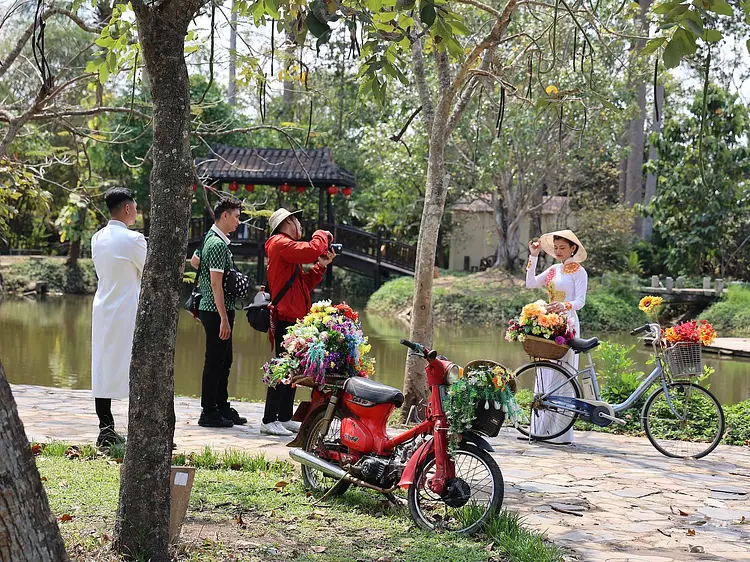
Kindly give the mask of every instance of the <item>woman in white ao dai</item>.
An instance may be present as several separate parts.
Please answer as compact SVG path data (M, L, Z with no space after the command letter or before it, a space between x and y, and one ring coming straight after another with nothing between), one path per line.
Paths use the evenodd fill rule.
M564 230L543 235L538 242L529 242L529 258L526 277L526 287L531 288L545 288L548 294L548 310L552 312L564 312L572 322L576 337L581 337L580 325L577 313L585 304L588 278L586 270L579 264L587 258L586 250L572 231ZM537 434L553 434L560 430L554 428L553 421L557 416L544 412L540 412L531 419L531 432ZM535 385L535 392L540 391L539 386L559 384L560 375L551 370L540 370ZM559 262L537 275L536 270L538 256L542 250L556 258ZM567 363L570 370L577 370L579 357L570 349L561 361ZM573 443L573 432L572 428L560 436L547 442L562 444ZM565 386L558 391L563 396Z

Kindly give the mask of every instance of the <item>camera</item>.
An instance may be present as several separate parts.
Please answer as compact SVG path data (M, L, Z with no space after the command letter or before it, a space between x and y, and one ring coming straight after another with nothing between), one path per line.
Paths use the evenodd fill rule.
M337 255L342 253L343 249L343 244L331 243L328 248L329 252L332 252Z

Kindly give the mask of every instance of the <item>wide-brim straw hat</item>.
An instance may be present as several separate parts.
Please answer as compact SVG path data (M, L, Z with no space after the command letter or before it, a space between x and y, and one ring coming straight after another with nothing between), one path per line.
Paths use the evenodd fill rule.
M284 208L279 208L272 214L269 220L269 223L272 235L276 233L276 231L281 224L288 218L292 216L300 215L302 212L301 210L292 212Z
M554 238L557 237L566 239L577 245L578 248L575 254L572 258L575 262L581 263L587 259L587 253L585 248L575 234L570 230L561 230L542 235L540 238L540 244L542 249L550 256L555 257L554 248Z

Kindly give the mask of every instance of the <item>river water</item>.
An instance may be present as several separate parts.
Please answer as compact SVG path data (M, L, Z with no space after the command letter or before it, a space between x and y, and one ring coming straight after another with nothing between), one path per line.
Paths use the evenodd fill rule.
M6 300L0 304L0 358L11 383L78 389L90 389L91 297L64 296L39 301L21 300ZM514 369L528 360L520 345L506 342L500 330L474 326L438 326L435 335L435 349L461 365L473 359L492 359ZM265 399L265 387L261 381L261 366L271 356L267 335L252 330L241 313L237 317L233 344L234 360L229 387L230 396L254 400ZM408 328L398 320L361 312L363 328L372 343L372 352L376 359L376 380L401 388L406 350L399 343L400 339L408 336ZM175 364L175 390L178 395L199 396L205 339L202 326L185 311L180 311ZM750 398L750 361L722 359L709 355L704 359L717 370L710 380L712 390L723 404L732 404ZM649 357L648 349L638 346L632 355L644 372L652 370L646 363ZM609 334L602 339L628 344L635 343L635 339L626 334Z

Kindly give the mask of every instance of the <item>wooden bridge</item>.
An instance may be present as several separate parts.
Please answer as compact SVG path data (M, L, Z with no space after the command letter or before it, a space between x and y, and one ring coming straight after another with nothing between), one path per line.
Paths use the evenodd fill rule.
M344 268L374 279L376 288L393 275L413 275L416 261L416 247L393 240L379 232L375 234L351 226L322 224L320 228L331 231L334 235L335 243L343 244L343 252L334 260L333 265ZM256 279L257 284L263 284L265 280L265 260L264 245L267 238L267 230L264 223L259 227L243 224L231 237L231 249L234 257L256 258L258 265ZM197 218L190 220L188 252L189 257L200 244L205 233L213 222L208 218ZM311 233L318 225L305 224L305 232Z
M717 279L713 280L709 277L704 277L702 281L702 288L695 288L685 287L685 277L677 277L676 280L671 277L666 277L662 283L659 276L651 276L651 287L640 287L639 290L642 295L650 295L661 296L666 303L675 304L687 304L708 305L717 300L727 292L723 279Z

